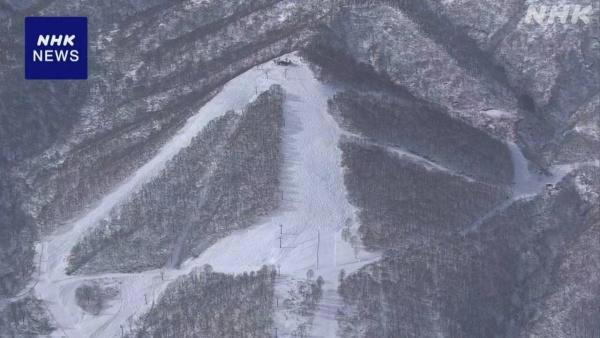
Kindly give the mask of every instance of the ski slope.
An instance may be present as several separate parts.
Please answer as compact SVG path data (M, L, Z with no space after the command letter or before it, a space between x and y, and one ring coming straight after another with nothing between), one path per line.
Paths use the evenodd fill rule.
M290 57L296 65L291 67L269 67L269 82L281 84L287 95L285 107L285 120L283 148L285 165L282 183L284 205L278 213L261 221L257 226L237 232L220 241L208 249L197 259L183 264L209 263L218 271L236 273L260 268L264 264L279 265L280 273L305 278L308 268L327 279L336 279L339 266L352 264L356 262L352 248L341 240L340 232L347 218L355 219L355 209L347 202L341 163L341 151L337 146L342 133L336 122L327 112L327 99L334 94L333 89L320 83L305 64L297 56ZM317 268L317 250L319 254L319 265ZM282 70L287 69L287 76Z
M350 272L378 258L376 254L358 253L346 242L341 239L341 230L347 219L352 219L357 225L356 210L347 202L341 163L341 152L338 145L342 132L327 110L327 101L335 91L317 80L305 62L295 54L289 54L294 66L282 67L270 62L254 68L228 82L217 95L188 120L182 129L158 151L154 157L102 199L90 212L46 238L37 247L39 276L33 287L34 294L45 303L58 328L52 335L58 337L118 337L131 328L136 318L147 310L171 281L205 264L211 264L215 271L234 273L258 269L265 264L277 265L280 272L293 278L305 278L308 268L325 279L326 302L335 297L339 270ZM184 261L178 269L167 268L129 274L116 273L91 276L69 276L65 274L66 260L72 248L82 236L145 183L151 181L180 150L190 145L190 141L212 120L231 110L239 111L273 84L281 84L287 95L285 109L285 126L283 146L285 167L282 179L283 205L280 211L245 230L239 231L219 241L198 257ZM118 287L121 294L98 316L89 315L77 306L74 295L77 287L89 280L95 280ZM335 336L336 324L332 306L320 306L314 321L314 336L329 337Z

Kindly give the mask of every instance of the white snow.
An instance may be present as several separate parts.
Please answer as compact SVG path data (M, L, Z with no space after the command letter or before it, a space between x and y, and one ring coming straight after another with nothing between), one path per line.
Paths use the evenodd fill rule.
M38 247L40 261L38 282L33 287L35 295L44 301L59 328L53 335L72 337L117 337L132 324L134 319L145 312L171 281L204 264L211 264L216 271L233 273L260 268L264 264L276 264L282 273L297 278L303 278L309 268L325 279L325 301L329 302L337 287L337 275L342 268L350 272L377 258L377 254L355 253L348 243L341 239L341 230L347 217L357 222L354 209L347 201L341 165L341 152L337 145L342 131L327 112L327 100L335 91L317 80L304 62L296 54L288 56L296 65L289 67L279 67L270 62L252 69L232 80L196 114L188 120L184 127L160 149L157 155L109 194L89 213L44 240ZM69 276L65 274L66 258L82 235L109 214L111 210L144 184L156 177L172 157L190 144L191 139L201 131L208 122L230 110L239 111L260 93L278 82L286 90L284 154L285 170L283 177L284 205L280 212L262 220L257 225L222 239L198 257L184 262L178 270L169 269L148 271L136 274L104 274L96 276ZM98 316L92 316L82 311L75 303L74 291L85 280L111 280L120 286L120 296L111 307ZM314 336L333 337L337 325L330 306L321 306L314 322ZM317 269L317 250L319 254L319 264ZM283 235L279 234L282 225Z
M130 78L134 80L137 78L136 75L137 72L144 63L145 62L141 61L136 64L132 66L130 70L125 73L125 76Z
M424 167L426 170L431 171L437 170L453 176L458 176L469 182L475 182L476 180L471 177L464 174L460 173L455 170L447 168L439 164L420 156L402 149L396 147L386 146L387 150L392 152L401 157L409 160Z
M482 113L492 118L511 118L516 116L516 112L510 112L502 110L496 109L490 109L486 110L483 110Z
M276 7L279 12L280 12L277 19L279 23L282 23L288 20L296 10L296 8L298 5L296 2L292 1L286 2L288 1L284 2L277 3Z
M600 125L596 122L592 121L585 124L577 124L574 129L575 132L585 135L595 140L600 140Z
M285 22L289 17L291 15L287 12L283 12L279 14L278 21L281 23Z

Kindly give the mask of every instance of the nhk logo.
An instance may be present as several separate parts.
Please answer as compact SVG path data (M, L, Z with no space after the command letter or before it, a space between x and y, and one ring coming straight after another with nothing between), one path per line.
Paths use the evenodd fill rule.
M83 17L25 17L25 79L87 79L87 18Z
M526 24L553 25L558 23L563 24L579 24L577 23L589 24L593 13L593 8L591 5L585 6L574 4L559 4L550 6L542 5L530 5L527 10L525 21Z
M39 49L33 50L33 58L34 62L51 62L55 61L59 62L68 60L72 62L77 62L79 59L79 51L75 49L67 50ZM68 46L75 47L74 43L75 35L68 35L63 37L62 35L39 35L38 37L37 46Z

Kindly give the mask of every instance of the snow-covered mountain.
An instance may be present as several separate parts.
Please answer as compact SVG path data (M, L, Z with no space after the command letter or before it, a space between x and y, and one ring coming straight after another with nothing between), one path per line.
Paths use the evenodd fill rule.
M597 3L575 0L571 3L592 8L590 23L540 25L527 21L527 11L552 2L515 0L393 1L191 0L15 1L0 2L0 250L0 337L121 337L596 337L600 335L600 47ZM23 16L83 15L89 18L90 79L83 81L27 81L23 79Z

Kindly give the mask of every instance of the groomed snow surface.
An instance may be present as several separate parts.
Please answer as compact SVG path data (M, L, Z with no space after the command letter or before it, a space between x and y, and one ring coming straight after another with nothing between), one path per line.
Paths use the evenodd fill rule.
M303 60L295 54L284 56L293 61L294 66L284 67L269 62L254 68L237 77L225 85L221 92L190 118L182 129L160 149L157 155L109 194L91 211L44 240L37 247L39 258L39 278L33 288L35 295L45 302L58 327L52 336L63 337L120 337L122 332L131 329L136 318L146 311L171 281L205 264L210 264L217 272L236 273L258 269L265 264L276 265L286 280L305 279L309 268L325 279L324 296L314 319L312 332L314 336L333 337L337 328L335 317L336 307L341 303L337 296L337 279L340 269L351 272L377 259L377 255L361 252L356 255L353 248L341 238L341 230L347 219L351 219L356 229L358 221L355 209L347 202L341 163L341 153L338 144L342 132L327 110L327 101L336 90L319 82ZM86 231L95 226L131 194L158 175L168 161L182 149L190 145L191 139L201 131L209 121L231 110L239 111L273 84L280 84L286 92L284 152L285 169L282 177L283 205L279 212L251 227L222 239L199 256L183 263L179 269L160 269L132 274L113 273L90 276L69 276L65 274L66 260L72 248ZM75 289L88 280L97 280L103 285L117 285L121 294L98 317L87 313L76 306ZM296 327L294 321L286 321L276 313L276 324L279 336L284 336ZM292 283L278 283L277 294L284 296Z

